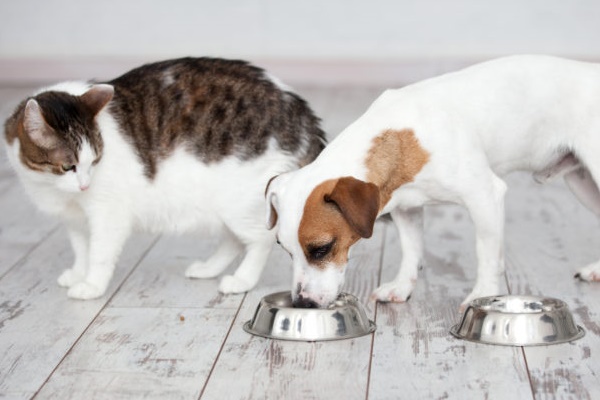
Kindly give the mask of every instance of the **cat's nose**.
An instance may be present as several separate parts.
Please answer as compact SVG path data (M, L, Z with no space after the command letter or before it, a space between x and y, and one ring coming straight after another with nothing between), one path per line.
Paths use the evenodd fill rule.
M80 185L80 190L82 191L86 191L89 187L89 185L87 184L82 184L84 185Z

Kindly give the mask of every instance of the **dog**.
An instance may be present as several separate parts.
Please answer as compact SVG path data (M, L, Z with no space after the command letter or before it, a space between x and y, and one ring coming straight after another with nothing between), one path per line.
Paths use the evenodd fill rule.
M405 302L414 289L423 253L423 206L438 203L455 203L464 206L471 216L476 231L477 278L473 289L462 304L462 308L474 298L499 294L505 268L503 251L504 199L507 186L501 177L513 171L531 171L535 179L542 182L561 174L577 198L595 214L600 216L600 160L600 65L546 56L522 55L500 58L394 90L387 90L354 122L329 144L316 160L301 169L280 175L271 180L266 190L268 229L276 228L277 240L293 259L293 280L292 295L295 306L326 307L336 299L342 286L350 247L360 239L371 237L376 217L389 213L399 232L402 256L397 277L373 291L373 299L384 302ZM580 269L576 276L585 281L600 281L599 261Z

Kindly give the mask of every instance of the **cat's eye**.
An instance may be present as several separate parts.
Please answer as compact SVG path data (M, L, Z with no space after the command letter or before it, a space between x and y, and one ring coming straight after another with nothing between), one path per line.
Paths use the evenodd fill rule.
M330 242L322 245L309 245L307 249L309 258L312 260L317 261L321 260L327 256L331 251L335 243L335 239Z
M68 172L71 171L76 172L76 166L71 164L63 164L61 167L64 172Z

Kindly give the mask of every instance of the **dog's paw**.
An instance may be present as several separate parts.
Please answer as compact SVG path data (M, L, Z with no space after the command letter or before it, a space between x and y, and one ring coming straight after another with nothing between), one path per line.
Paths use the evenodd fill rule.
M409 299L414 288L417 280L412 280L407 282L399 284L394 282L385 283L376 289L371 296L372 300L383 302L390 302L401 303L405 302Z
M215 268L211 267L211 265L201 261L197 261L192 264L186 269L185 274L186 278L205 279L209 279L217 277L223 270L220 268Z
M84 281L77 283L70 287L67 293L68 297L73 299L86 300L98 298L104 294L105 290L89 283Z
M66 270L58 277L57 281L59 286L69 288L78 283L84 281L84 275L77 272L72 268Z
M225 275L221 280L219 286L219 291L224 294L232 294L243 293L248 291L252 289L254 285L244 280L234 276L230 275Z
M584 281L591 282L600 282L600 262L598 263L594 263L580 269L574 277Z
M459 312L463 313L466 309L470 302L478 298L499 295L500 291L495 285L491 285L487 287L478 287L474 288L472 292L467 296L461 304L459 308Z

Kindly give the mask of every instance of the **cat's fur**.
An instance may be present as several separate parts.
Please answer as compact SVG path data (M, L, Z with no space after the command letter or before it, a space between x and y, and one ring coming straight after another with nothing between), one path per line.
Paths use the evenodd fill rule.
M5 137L10 160L30 196L41 210L64 217L75 254L74 265L59 276L58 284L69 288L68 296L79 299L97 298L105 293L123 245L133 230L176 233L200 231L221 232L222 238L215 254L206 261L197 261L187 268L185 276L199 278L216 277L244 250L245 256L235 273L222 279L219 288L224 293L248 291L256 284L274 241L274 235L264 227L264 188L272 176L303 166L313 160L324 147L324 136L317 118L303 99L260 69L245 62L210 58L186 58L145 65L104 84L69 82L51 87L22 102L5 124Z

